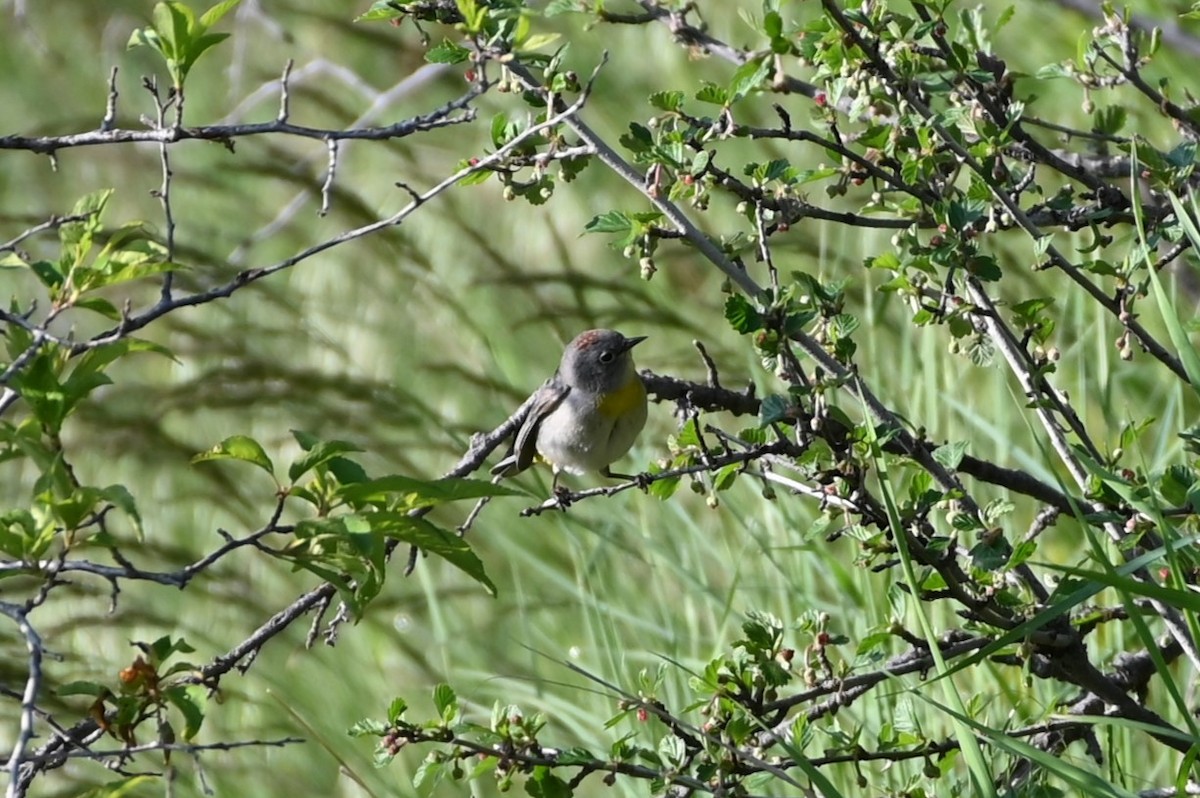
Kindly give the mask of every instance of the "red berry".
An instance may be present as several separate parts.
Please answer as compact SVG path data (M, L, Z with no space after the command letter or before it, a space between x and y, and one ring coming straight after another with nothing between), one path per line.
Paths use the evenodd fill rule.
M479 160L477 157L473 157L468 160L469 165L472 166L477 166L479 162Z
M816 93L813 98L815 103L820 107L825 107L827 103L827 98L825 92L821 91Z
M476 71L472 68L466 70L464 74L464 79L468 82L474 82L477 78Z
M645 723L648 719L648 714L647 710L643 707L639 707L637 711L637 717L639 722Z

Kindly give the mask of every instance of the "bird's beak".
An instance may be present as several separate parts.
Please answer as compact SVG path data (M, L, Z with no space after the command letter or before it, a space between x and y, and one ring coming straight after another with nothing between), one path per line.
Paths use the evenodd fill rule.
M634 337L625 338L622 351L628 351L641 342L646 340L647 336L638 336Z

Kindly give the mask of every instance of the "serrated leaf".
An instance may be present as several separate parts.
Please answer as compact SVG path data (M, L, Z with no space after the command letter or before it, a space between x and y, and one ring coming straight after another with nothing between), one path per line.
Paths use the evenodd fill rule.
M701 89L695 94L695 99L699 101L724 106L727 102L730 94L722 87L710 82L705 81L702 85Z
M663 91L652 93L648 99L651 105L656 108L668 112L674 112L679 110L682 106L685 94L681 91L674 90L670 91Z
M762 58L761 59L749 61L740 66L733 74L728 93L728 103L736 102L744 97L760 85L770 72L772 68L772 58Z
M374 736L379 737L383 736L389 731L389 725L380 721L373 719L360 719L347 730L347 734L352 737Z
M190 460L193 464L218 460L231 459L238 460L250 463L264 470L274 478L274 468L272 462L261 445L254 439L244 435L235 435L227 438L207 451L196 455Z
M959 441L953 443L940 446L932 452L933 459L948 470L953 471L957 469L968 447L968 441Z
M628 215L619 211L609 211L592 218L585 227L585 232L592 233L626 233L633 229L633 222Z
M456 64L464 62L471 56L468 49L446 39L441 43L429 49L424 55L427 62L441 64Z
M763 325L763 318L757 309L742 294L732 294L727 298L724 308L724 316L734 330L742 334L747 334L761 329Z

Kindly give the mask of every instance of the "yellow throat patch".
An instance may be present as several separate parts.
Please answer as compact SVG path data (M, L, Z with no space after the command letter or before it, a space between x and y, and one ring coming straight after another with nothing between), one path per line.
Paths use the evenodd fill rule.
M634 374L622 387L604 396L596 407L601 414L610 417L622 417L640 405L646 399L646 391L642 380Z

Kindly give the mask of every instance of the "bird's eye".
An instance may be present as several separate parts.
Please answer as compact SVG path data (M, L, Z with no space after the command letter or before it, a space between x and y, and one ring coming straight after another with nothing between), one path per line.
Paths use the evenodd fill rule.
M599 356L599 361L606 364L612 362L615 356L614 352L610 350L607 350L602 352Z

